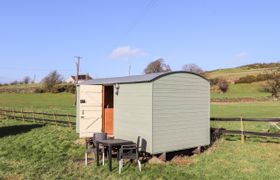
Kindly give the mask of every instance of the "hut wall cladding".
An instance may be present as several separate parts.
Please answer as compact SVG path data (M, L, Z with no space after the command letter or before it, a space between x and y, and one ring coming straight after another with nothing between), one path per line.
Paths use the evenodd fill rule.
M114 94L114 133L115 137L129 140L136 141L137 136L140 136L147 141L147 151L152 153L152 83L132 83L130 84L119 84L119 90L118 95Z
M191 148L200 145L206 145L210 143L209 135L210 133L210 84L204 79L193 74L182 73L178 74L174 74L157 79L153 84L153 153L158 153L166 151L166 152L180 149Z

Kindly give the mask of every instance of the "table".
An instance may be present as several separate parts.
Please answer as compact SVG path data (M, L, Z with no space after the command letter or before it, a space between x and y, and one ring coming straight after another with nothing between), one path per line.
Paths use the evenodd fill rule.
M96 141L97 155L96 159L97 165L98 167L99 165L99 144L101 144L105 147L108 147L108 154L109 152L108 157L109 163L108 167L109 165L109 170L112 171L112 148L115 147L120 148L122 145L135 144L134 142L128 140L118 139L109 139L105 140L102 140Z

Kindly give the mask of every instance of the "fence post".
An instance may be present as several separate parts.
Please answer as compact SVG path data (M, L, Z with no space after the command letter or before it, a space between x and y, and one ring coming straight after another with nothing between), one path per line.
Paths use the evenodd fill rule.
M33 108L32 111L33 123L35 123L35 116Z
M240 120L240 124L241 128L240 126L241 134L241 143L244 143L245 142L244 129L244 125L243 118L241 115Z
M6 108L4 110L5 114L4 115L5 119L8 119Z
M45 123L47 122L44 120L45 118L44 112L45 113L43 110L42 115L42 122Z
M56 117L54 111L53 113L53 118L56 126L57 126Z
M22 107L21 110L22 120L25 121L23 111Z
M69 114L67 112L67 118L69 127L71 128L70 117L69 119Z
M14 107L13 109L13 116L14 120L16 120Z

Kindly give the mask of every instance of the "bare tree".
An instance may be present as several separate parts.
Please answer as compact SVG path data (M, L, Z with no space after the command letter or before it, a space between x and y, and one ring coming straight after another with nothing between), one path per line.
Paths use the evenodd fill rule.
M181 68L185 71L193 72L198 74L202 74L204 72L198 65L194 64L187 64L185 65Z
M15 85L20 83L16 80L14 81L13 81L9 84L11 85Z
M54 71L50 72L45 78L43 78L42 82L45 90L49 92L51 92L54 86L57 84L61 83L63 79L61 75L56 71Z
M29 76L25 76L23 80L23 83L26 84L27 84L31 83L31 78Z
M154 61L153 61L147 65L148 66L144 69L144 73L147 74L161 72L167 72L171 71L171 69L169 65L164 63L164 60L162 59L158 59Z
M276 99L278 98L278 94L280 90L280 69L278 69L274 71L269 73L267 72L266 71L267 80L265 86L265 90L271 93L272 97L272 98Z

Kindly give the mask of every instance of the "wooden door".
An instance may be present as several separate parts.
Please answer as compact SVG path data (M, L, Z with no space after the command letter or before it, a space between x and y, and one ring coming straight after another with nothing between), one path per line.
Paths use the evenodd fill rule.
M79 129L80 137L92 137L93 133L96 132L101 132L102 126L102 86L100 85L82 85L80 86L78 102L76 103L79 103Z
M113 108L105 108L105 132L109 135L113 135Z

